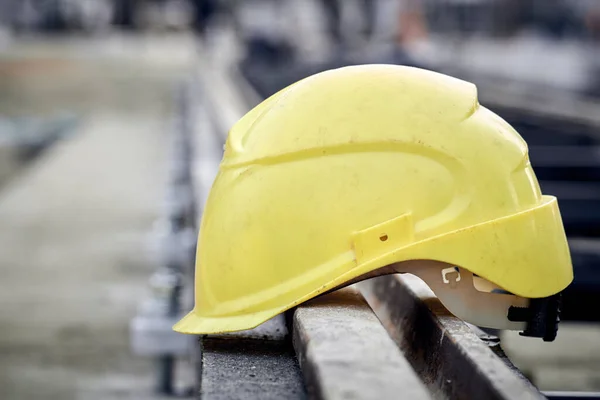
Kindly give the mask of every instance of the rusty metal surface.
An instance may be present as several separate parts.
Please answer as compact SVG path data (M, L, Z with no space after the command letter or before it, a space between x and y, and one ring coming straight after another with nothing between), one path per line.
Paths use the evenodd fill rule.
M390 338L376 316L360 294L352 288L346 288L317 298L297 308L294 313L293 322L294 344L311 398L320 399L415 399L432 399L431 395L402 353Z
M463 322L450 314L436 298L421 290L420 285L425 285L419 280L394 275L375 278L358 284L361 291L393 339L404 353L431 392L438 397L456 399L543 399L544 397L508 360L500 347L499 342L494 336L480 338Z

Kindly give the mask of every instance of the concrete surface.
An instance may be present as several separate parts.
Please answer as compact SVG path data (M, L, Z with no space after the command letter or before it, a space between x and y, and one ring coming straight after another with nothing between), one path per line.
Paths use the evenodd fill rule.
M40 41L36 39L14 44L0 54L0 114L46 113L68 108L80 114L83 120L76 135L57 144L0 191L0 395L1 399L151 399L153 366L150 360L134 357L129 350L127 325L146 292L148 278L154 267L146 256L148 234L159 212L164 191L165 159L173 85L191 69L194 51L189 37L134 38L106 37L101 39Z
M289 340L272 340L233 338L213 338L209 336L202 340L202 375L200 391L202 400L217 400L240 399L246 400L281 399L298 400L307 399L300 370L293 349Z

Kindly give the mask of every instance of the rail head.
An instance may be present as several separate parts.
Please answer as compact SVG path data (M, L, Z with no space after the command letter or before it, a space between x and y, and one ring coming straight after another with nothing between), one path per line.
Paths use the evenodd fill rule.
M430 291L423 282L412 276L389 275L371 279L357 285L391 337L407 356L412 365L431 391L446 398L483 399L543 399L544 397L510 362L500 347L499 340L493 336L479 337L467 324L450 314Z

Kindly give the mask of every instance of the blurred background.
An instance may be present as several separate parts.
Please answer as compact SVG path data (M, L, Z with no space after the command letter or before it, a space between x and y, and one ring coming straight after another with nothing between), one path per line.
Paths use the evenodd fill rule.
M509 121L529 143L532 163L544 192L558 196L575 266L575 282L564 294L563 319L557 341L549 344L505 332L501 341L511 360L542 390L600 390L600 43L600 0L27 0L0 0L0 399L150 399L189 394L195 380L193 342L170 334L170 326L179 314L189 309L195 236L201 207L221 155L222 136L236 119L228 118L226 107L235 103L246 109L298 79L326 69L361 63L393 63L425 67L477 83L482 103Z

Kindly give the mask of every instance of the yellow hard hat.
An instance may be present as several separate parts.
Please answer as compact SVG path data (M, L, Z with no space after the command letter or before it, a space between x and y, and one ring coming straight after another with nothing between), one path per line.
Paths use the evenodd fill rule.
M182 333L209 334L249 329L315 296L368 277L390 272L410 272L424 279L454 314L478 325L523 330L527 319L508 309L528 307L531 298L548 298L562 291L572 280L572 265L556 198L542 195L528 157L527 144L508 123L478 103L476 87L471 83L422 69L388 65L366 65L331 70L306 78L270 97L245 115L230 131L219 173L210 192L202 220L197 252L195 308L173 328ZM477 295L493 300L476 301ZM463 292L451 291L460 286Z

